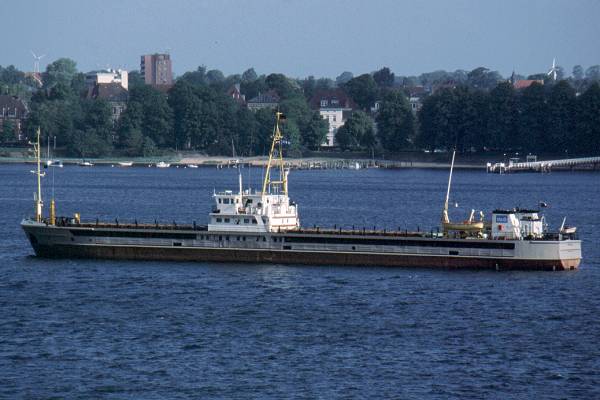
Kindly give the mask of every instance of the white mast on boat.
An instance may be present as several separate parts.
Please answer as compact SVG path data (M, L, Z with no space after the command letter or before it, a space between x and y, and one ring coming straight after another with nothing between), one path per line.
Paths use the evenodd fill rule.
M42 222L42 211L43 203L42 199L41 182L41 178L46 174L41 171L41 159L40 136L40 129L38 126L36 134L36 142L33 143L37 166L37 170L32 172L36 175L37 179L37 194L34 194L35 204L35 218L37 222Z
M453 152L450 171L447 189L447 192L445 200L444 207L442 214L442 219L441 217L442 224L449 224L449 217L448 212L449 202L449 198L451 187L452 176L456 150L453 151Z

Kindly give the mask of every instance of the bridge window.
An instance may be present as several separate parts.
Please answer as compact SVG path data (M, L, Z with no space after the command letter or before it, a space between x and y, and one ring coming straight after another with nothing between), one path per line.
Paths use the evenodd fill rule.
M250 223L250 220L246 218L245 220L244 218L244 223L246 224Z
M225 218L224 221L225 223L229 223L230 222L230 218Z
M216 222L219 223L223 222L222 221L222 219L220 218L216 218Z
M224 198L223 201L224 204L229 204L230 202L229 198Z
M222 199L220 198L218 198L218 203L221 204L222 203Z

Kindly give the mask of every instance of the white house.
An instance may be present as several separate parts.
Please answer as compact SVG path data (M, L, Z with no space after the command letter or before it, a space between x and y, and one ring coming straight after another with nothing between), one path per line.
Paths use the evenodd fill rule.
M329 125L329 129L325 141L322 145L324 147L333 147L335 144L335 135L338 129L343 126L346 120L356 106L350 98L340 89L328 90L317 91L310 101L311 108L318 110L322 118L328 121Z

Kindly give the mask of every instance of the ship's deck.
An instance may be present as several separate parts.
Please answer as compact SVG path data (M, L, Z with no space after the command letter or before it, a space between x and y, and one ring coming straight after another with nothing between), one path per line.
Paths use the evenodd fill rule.
M425 231L420 230L415 231L403 230L369 229L362 227L358 228L354 227L349 228L341 227L321 227L315 226L311 228L302 228L291 230L272 232L270 234L301 235L346 236L366 236L418 238L444 238L441 232L436 229ZM71 218L59 217L56 222L56 226L72 228L89 228L119 230L186 231L193 231L204 232L208 231L208 225L199 225L194 222L191 224L179 224L175 221L169 224L163 223L141 223L137 221L132 221L122 222L115 219L115 222L89 221L82 221L78 223ZM530 239L533 240L555 240L578 239L577 234L565 234L561 235L555 232L548 232L542 238ZM494 240L490 239L472 237L469 239L480 240ZM460 237L449 237L452 239L460 239ZM263 234L263 232L255 232L258 234ZM48 224L48 220L43 221Z

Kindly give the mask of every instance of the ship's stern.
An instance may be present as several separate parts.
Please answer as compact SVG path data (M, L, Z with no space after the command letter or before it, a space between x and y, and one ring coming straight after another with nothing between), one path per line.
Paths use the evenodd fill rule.
M559 256L561 263L562 268L566 270L570 270L578 268L582 259L581 242L580 240L564 240L559 242Z

